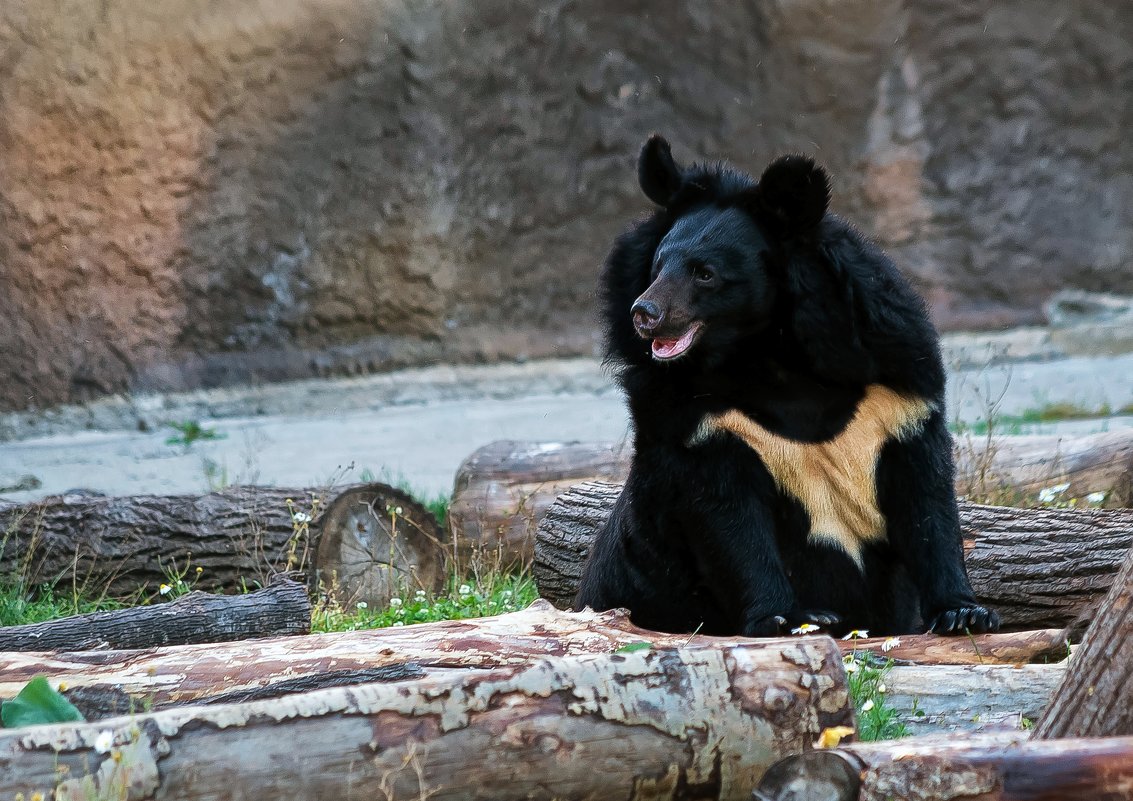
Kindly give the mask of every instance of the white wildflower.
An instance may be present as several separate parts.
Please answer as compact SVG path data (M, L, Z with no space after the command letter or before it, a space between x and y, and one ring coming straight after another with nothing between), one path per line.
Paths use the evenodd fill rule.
M403 600L399 597L394 597L390 599L389 603L391 607L399 607L403 605Z
M392 625L396 627L399 626L403 626L405 625L403 621L395 621Z
M810 623L802 623L798 628L791 629L791 633L796 635L803 634L807 634L811 632L819 630L820 626Z
M874 701L871 699L867 699L862 705L862 712L868 712L874 708Z
M863 638L868 638L868 630L862 630L854 629L841 638L843 640L847 640Z
M418 599L424 599L426 596L426 591L418 589L415 593L415 597Z
M511 590L505 590L501 592L501 597L506 599L512 597L513 593Z
M458 589L458 593L463 596L469 595L472 591L470 586L466 584L461 584Z
M855 673L859 670L859 666L856 660L851 659L848 661L844 662L845 671L849 674Z
M311 516L303 511L296 511L292 513L292 521L299 523L307 523L311 521Z
M879 683L877 687L877 691L882 694L886 692L886 685L883 683Z
M1106 496L1106 492L1102 491L1098 492L1089 493L1086 497L1087 502L1091 504L1099 504L1105 501Z
M887 637L881 645L882 652L887 652L899 646L900 646L900 637Z
M102 730L97 736L94 743L94 747L97 752L105 754L111 750L114 742L114 736L112 730Z
M159 592L161 595L165 595L169 594L172 590L172 586L168 584L162 583L159 588Z
M1040 490L1038 497L1039 501L1043 503L1049 503L1053 501L1070 487L1070 483L1063 483L1055 485Z
M356 608L361 609L367 609L369 604L365 601L360 601L356 603Z

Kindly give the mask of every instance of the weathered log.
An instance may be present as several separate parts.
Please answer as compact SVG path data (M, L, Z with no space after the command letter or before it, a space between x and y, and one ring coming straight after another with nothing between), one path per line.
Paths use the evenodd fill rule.
M1091 616L1109 588L1133 542L1133 510L1033 509L985 506L960 501L960 517L965 539L965 561L979 601L999 611L1005 626L1016 629L1060 628ZM564 493L549 509L538 529L533 574L541 595L563 609L571 606L590 544L607 517L621 489L620 485L601 482L586 482Z
M203 570L196 586L205 590L239 590L266 583L275 572L309 571L320 535L324 532L323 513L339 497L353 498L362 492L384 497L403 508L401 532L426 531L435 539L441 535L430 512L403 493L380 483L334 490L234 487L201 496L94 497L86 495L53 496L28 505L0 504L0 531L10 532L0 546L0 573L27 586L53 585L61 581L82 588L87 595L128 596L139 592L153 594L172 572ZM339 589L347 596L354 592L344 578L355 575L333 562L329 552L323 571L342 573ZM362 536L351 532L331 531L340 543ZM357 521L349 515L334 515L331 521L351 526ZM346 562L348 549L343 549L341 559Z
M1066 661L1055 664L1035 664L1016 667L995 665L933 666L893 666L884 676L886 703L911 734L1016 730L1025 729L1041 716L1059 682L1066 673Z
M956 486L958 495L1015 503L1021 500L1036 498L1042 489L1061 484L1068 485L1060 497L1081 499L1091 493L1105 492L1105 507L1117 508L1133 506L1133 428L1080 436L1042 435L1014 436L981 436L960 434L954 438L957 471Z
M218 595L193 591L170 602L68 617L46 622L0 628L0 652L111 649L138 649L197 643L216 643L260 637L306 634L310 631L311 605L306 585L278 576L265 588L248 594Z
M131 651L101 652L96 658L84 653L0 653L0 697L11 697L32 677L41 673L69 688L116 689L136 697L135 707L182 703L226 692L242 692L272 686L281 681L333 671L359 671L408 664L426 669L466 669L530 663L542 657L614 652L624 647L720 647L745 643L750 640L652 632L633 626L622 611L568 613L555 610L547 601L538 601L526 610L494 617L281 639L265 639L208 646L187 646L148 652ZM972 638L981 652L995 652L984 636ZM855 642L838 642L843 653L854 649Z
M536 527L546 510L558 495L583 480L622 480L629 470L629 447L607 443L534 443L510 441L495 441L473 452L458 468L448 514L448 523L461 557L470 558L477 549L502 550L507 560L527 564L533 556Z
M714 649L681 649L547 659L525 666L312 692L276 700L208 707L186 707L89 723L42 726L0 733L0 797L106 797L129 786L130 798L184 799L266 797L279 801L340 798L520 799L665 798L747 799L766 767L780 757L809 748L823 728L851 723L852 714L840 654L828 638L776 640Z
M627 474L633 448L627 444L597 443L541 443L497 441L475 451L458 469L449 515L450 527L463 549L500 548L509 559L526 562L532 558L536 527L556 497L574 484L595 480L622 482ZM1034 498L1043 489L1066 482L1065 498L1083 498L1092 492L1106 492L1105 506L1112 508L1133 505L1133 429L1086 436L992 436L959 435L954 439L957 464L956 493L977 498Z
M945 637L930 634L918 635L905 635L898 638L875 637L838 641L843 653L865 652L903 664L934 665L1020 665L1032 663L1052 663L1066 659L1068 649L1066 629L1046 629L1041 630L974 635L967 637Z
M442 533L433 515L406 493L383 484L369 484L343 490L327 506L318 523L320 533L315 564L318 585L336 595L341 603L350 606L362 601L376 607L388 604L390 598L409 589L423 589L430 593L440 591L449 573L446 548L442 540Z
M1122 567L1073 657L1067 674L1055 693L1035 732L1036 738L1045 739L1133 735L1133 697L1129 694L1133 675L1133 550L1127 555Z
M1036 741L1019 736L988 736L957 741L928 738L861 744L789 756L768 769L754 795L755 801L802 801L809 798L830 801L887 801L898 798L913 801L953 801L977 799L984 801L1116 801L1129 798L1133 780L1133 737Z

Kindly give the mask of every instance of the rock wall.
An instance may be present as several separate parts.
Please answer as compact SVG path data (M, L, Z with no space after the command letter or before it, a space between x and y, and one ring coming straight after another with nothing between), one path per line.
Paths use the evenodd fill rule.
M1133 6L1101 0L982 3L947 0L750 0L736 3L454 0L14 0L0 6L0 354L0 409L38 407L122 391L162 390L380 369L447 359L480 360L593 352L595 340L591 306L595 274L613 235L647 206L635 187L633 165L639 143L654 129L668 134L680 159L728 157L753 171L784 149L812 152L836 173L835 205L885 244L926 294L942 327L988 327L1036 321L1043 301L1057 288L1133 292L1133 143Z

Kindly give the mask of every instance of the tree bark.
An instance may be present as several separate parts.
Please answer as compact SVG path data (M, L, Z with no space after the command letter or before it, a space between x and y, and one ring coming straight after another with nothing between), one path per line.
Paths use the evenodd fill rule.
M824 728L851 723L851 709L841 659L831 640L816 637L806 641L769 641L711 649L682 649L544 659L530 665L307 693L282 699L211 707L187 707L90 723L40 726L0 733L0 798L55 793L56 800L93 797L185 799L264 797L277 801L342 798L518 799L665 798L746 799L769 764L780 757L809 748ZM101 754L95 745L109 731L115 747Z
M1047 801L1116 801L1129 798L1129 788L1133 783L1133 737L1029 741L1021 737L1000 735L953 741L926 738L923 742L913 739L850 746L789 756L768 769L754 795L755 801L800 801L819 798L828 801L888 801L899 798L908 801Z
M628 472L630 447L606 443L535 443L497 440L477 450L462 463L456 474L448 518L461 557L468 559L478 550L501 550L509 561L527 565L533 556L536 527L557 496L582 480L622 480Z
M1016 629L1060 628L1090 616L1109 588L1133 542L1133 510L1026 509L985 506L960 501L960 517L965 540L965 562L978 599L1001 613L1005 627ZM590 544L607 517L621 489L620 485L589 481L571 488L550 507L538 531L533 573L541 595L562 608L571 606Z
M139 649L199 643L217 643L259 637L305 634L310 631L311 605L306 586L280 576L264 589L251 593L226 596L194 591L167 603L69 617L41 623L0 628L0 652L111 649Z
M462 556L478 548L501 549L507 558L526 564L532 557L537 525L557 496L575 484L596 480L622 482L627 475L633 448L627 444L597 443L541 443L497 441L478 449L459 467L449 513L450 529L457 534ZM1106 507L1133 506L1133 429L1078 437L1050 436L992 436L959 435L954 439L957 464L956 488L958 495L1019 501L1036 497L1041 489L1064 483L1070 484L1062 496L1080 499L1093 492L1107 492Z
M432 514L406 493L383 484L368 484L343 490L328 505L318 521L319 536L315 564L318 585L335 594L341 604L352 607L361 600L376 608L387 605L391 597L409 590L423 589L432 594L441 590L449 574L446 549L440 528Z
M1133 552L1131 550L1070 663L1070 668L1055 693L1035 732L1036 739L1133 735L1133 698L1130 693L1133 682Z
M203 568L196 586L202 589L235 591L266 584L275 573L298 570L310 573L325 511L340 497L351 503L364 494L387 497L403 508L401 533L406 538L424 531L435 540L440 534L432 515L408 496L386 485L376 484L335 490L234 487L201 496L143 496L121 497L55 496L28 505L0 504L0 531L11 532L0 546L0 574L29 587L62 583L80 588L86 595L128 596L138 593L151 594L175 572L195 577L195 567ZM343 595L362 594L349 583L359 578L359 559L349 562L350 547L341 547L337 556L329 546L320 568L328 575L341 576L338 589ZM336 543L350 543L364 536L358 532L330 530ZM345 526L356 522L349 514L336 513L330 520ZM395 568L409 574L414 568L398 562ZM394 556L412 555L412 549L402 547ZM348 562L352 570L341 569Z
M967 637L943 637L936 635L904 635L898 638L875 637L838 642L843 653L864 652L902 664L935 665L1016 665L1057 662L1066 658L1068 647L1066 629L1045 629L1029 631L974 635Z

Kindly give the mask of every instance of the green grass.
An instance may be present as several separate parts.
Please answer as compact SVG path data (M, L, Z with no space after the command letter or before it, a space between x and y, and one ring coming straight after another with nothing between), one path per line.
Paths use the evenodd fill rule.
M898 712L889 705L886 693L885 678L893 664L892 659L879 663L876 656L860 653L845 657L845 662L847 669L850 691L858 724L857 739L864 742L895 739L908 736L910 732L904 722L899 719ZM913 715L917 715L919 711L914 707Z
M0 581L0 626L7 626L38 623L73 615L124 608L125 604L108 598L93 600L84 598L76 594L70 595L58 592L47 586L30 590L16 582Z
M433 596L421 590L407 591L383 608L369 608L364 601L346 609L330 601L320 602L313 613L312 632L348 631L497 615L526 608L538 597L533 579L527 574L500 574L481 580L452 578L443 593Z

